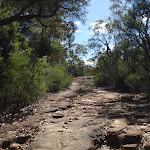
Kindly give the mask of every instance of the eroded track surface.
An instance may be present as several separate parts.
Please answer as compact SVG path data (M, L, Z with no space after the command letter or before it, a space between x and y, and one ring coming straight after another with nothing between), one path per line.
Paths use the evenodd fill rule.
M17 147L22 147L22 149L33 150L94 150L125 149L144 149L144 147L149 148L150 142L150 109L148 101L140 95L136 95L124 93L115 92L111 90L102 88L91 89L93 77L80 77L76 78L71 87L65 91L55 94L47 94L39 103L35 104L32 114L29 115L22 120L10 123L7 124L7 129L2 127L5 124L1 124L1 134L5 135L5 138L1 138L0 143L2 148L12 147L17 149ZM16 133L16 130L22 130L22 134L20 131ZM4 129L8 132L3 133ZM18 138L15 138L17 134ZM8 129L11 127L10 131ZM11 144L14 143L14 146Z

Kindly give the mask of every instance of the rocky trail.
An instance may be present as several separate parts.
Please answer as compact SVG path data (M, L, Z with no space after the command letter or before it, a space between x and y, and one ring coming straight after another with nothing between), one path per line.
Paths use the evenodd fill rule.
M86 150L108 150L112 149L133 150L150 150L150 106L149 101L139 94L120 93L107 88L91 88L93 83L93 77L77 77L72 84L66 91L62 91L54 94L50 93L43 96L41 100L36 103L17 111L15 114L4 114L0 116L0 150L6 149L15 150Z

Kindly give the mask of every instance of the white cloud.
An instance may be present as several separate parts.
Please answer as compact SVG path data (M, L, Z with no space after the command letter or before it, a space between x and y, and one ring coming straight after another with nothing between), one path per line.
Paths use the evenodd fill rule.
M77 33L83 32L81 31L83 30L78 29L74 32Z
M114 45L111 45L109 46L112 51L114 49Z
M73 23L77 26L76 32L75 30L75 33L79 33L83 31L79 29L78 29L81 23L80 21L77 21Z
M74 22L75 25L80 26L81 22L79 21Z
M96 65L96 61L93 62L93 61L84 60L84 63L87 65L93 65L91 66Z
M147 17L145 17L144 16L143 21L146 21L147 19Z
M108 23L104 22L100 24L98 22L94 22L90 24L91 30L90 34L94 34L94 31L92 30L95 30L96 33L103 33L107 32L105 25ZM95 28L96 29L94 29L94 28Z
M145 17L141 20L144 22L146 22L148 20L150 23L150 18L149 21L147 17Z

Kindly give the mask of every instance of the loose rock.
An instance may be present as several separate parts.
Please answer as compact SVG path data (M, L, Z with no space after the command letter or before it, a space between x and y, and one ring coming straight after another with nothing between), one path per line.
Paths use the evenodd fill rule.
M10 145L10 150L16 150L22 147L21 146L21 145L17 143L14 143Z

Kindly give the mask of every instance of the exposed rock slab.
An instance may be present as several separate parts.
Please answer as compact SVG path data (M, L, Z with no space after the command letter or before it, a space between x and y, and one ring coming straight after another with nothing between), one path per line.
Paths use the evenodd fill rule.
M47 108L45 111L44 109L44 113L46 113L55 112L59 110L59 108L57 107L51 107Z
M59 99L68 98L73 98L77 97L77 96L76 92L72 91L64 91L66 92L59 93L58 96Z
M22 149L27 149L24 147L30 138L25 138L29 136L27 135L35 136L29 146L27 150L90 150L129 149L133 150L142 145L142 138L148 140L145 145L145 149L149 149L149 143L148 137L150 137L150 127L149 122L150 111L149 109L150 105L143 100L139 100L136 94L136 100L134 94L119 93L117 92L111 91L111 89L100 88L94 89L89 88L91 78L81 77L77 77L75 81L72 86L65 91L55 94L50 93L46 96L41 101L37 103L32 115L29 116L19 122L15 121L10 125L7 124L5 129L2 128L6 126L0 123L0 145L6 149L13 143L17 143L21 144ZM15 132L14 137L10 135Z
M85 118L83 117L73 121L65 127L63 121L58 124L50 125L45 127L45 132L42 132L38 134L33 143L32 142L28 148L28 150L38 150L39 148L43 150L43 149L56 150L54 149L61 150L87 150L91 148L95 147L93 140L98 141L98 138L96 138L96 135L101 133L97 132L96 134L96 131L100 131L96 128L91 126L89 128L88 123L90 122L91 118ZM96 123L93 122L93 124L98 124L98 122ZM92 136L93 138L90 137ZM40 138L43 137L45 138Z
M135 143L140 144L141 142L142 137L143 133L142 130L135 127L134 128L130 128L130 129L124 131L124 133L122 133L119 137L122 145L127 144L137 144Z
M113 147L119 148L120 146L120 142L119 133L120 135L123 131L123 128L124 130L127 126L127 120L125 119L116 119L111 125L109 129L108 130L106 139L108 144L109 145Z
M53 105L54 109L55 107L61 109L65 109L73 107L71 106L73 105L69 102L60 102Z
M123 118L124 119L116 119L111 125L108 131L109 134L109 132L112 133L117 132L118 133L127 127L127 120Z

